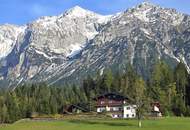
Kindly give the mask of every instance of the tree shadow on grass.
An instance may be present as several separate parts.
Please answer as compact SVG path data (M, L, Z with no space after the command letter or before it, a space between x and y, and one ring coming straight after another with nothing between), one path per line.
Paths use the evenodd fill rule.
M80 120L71 120L68 122L78 124L84 124L97 125L95 124L99 125L114 126L135 126L133 125L128 123L114 122L99 121L94 121Z

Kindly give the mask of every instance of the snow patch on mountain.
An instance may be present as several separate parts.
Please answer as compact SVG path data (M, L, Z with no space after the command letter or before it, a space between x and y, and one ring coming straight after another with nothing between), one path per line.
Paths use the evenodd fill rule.
M144 28L140 28L146 35L150 35L150 34L149 30L148 30Z
M100 71L101 75L106 67L113 67L117 66L122 69L123 65L127 62L131 63L142 75L146 69L151 67L154 57L167 58L168 62L172 64L179 62L181 58L186 65L189 72L190 72L189 64L187 56L189 52L185 49L185 53L180 52L180 48L176 44L176 38L181 38L181 41L188 41L189 34L187 28L189 28L189 24L184 23L184 14L181 14L174 10L165 8L145 2L131 9L117 14L104 16L82 8L78 6L75 7L58 16L48 16L42 17L35 21L28 24L24 27L19 27L12 25L6 25L0 26L0 58L4 58L0 63L3 68L1 68L0 79L2 77L16 84L31 80L37 82L46 81L51 84L70 78L80 80L84 77L86 73L94 73ZM179 46L186 48L188 43L183 43ZM177 56L182 53L182 58ZM179 28L173 27L180 25ZM184 31L188 32L182 35ZM186 18L190 21L189 17Z
M56 24L57 16L51 16L53 17L44 16L46 17L42 17L36 21L36 23L40 24L45 27L52 26L52 25L56 26Z
M43 47L51 49L49 50L58 54L62 54L66 56L67 57L72 57L80 52L85 45L99 33L97 29L100 24L106 24L112 17L112 15L108 15L106 16L100 15L88 10L86 10L78 6L74 6L76 7L70 9L61 15L48 17L49 16L43 17L39 19L30 24L30 28L33 32L33 40L31 44L40 51L42 52L45 48ZM47 35L46 39L44 39L44 35ZM55 40L54 37L58 37ZM77 44L76 42L77 39Z
M18 36L22 33L24 33L24 32L26 28L26 26L22 26L20 27L13 25L5 24L7 25L1 25L0 28L0 59L1 59L7 56L13 49L17 41Z
M82 17L86 17L86 15L97 15L95 13L88 10L86 10L78 6L76 6L72 8L67 11L66 13L69 17L74 18Z
M78 54L82 51L83 47L78 44L73 44L75 45L71 45L70 50L70 54L69 52L66 56L69 58L71 58Z
M146 22L150 22L150 19L147 15L149 11L150 13L151 9L152 8L145 10L139 10L133 13L137 18L141 20Z
M52 59L53 58L49 56L45 53L36 49L35 48L35 52L41 55L42 55L48 59Z

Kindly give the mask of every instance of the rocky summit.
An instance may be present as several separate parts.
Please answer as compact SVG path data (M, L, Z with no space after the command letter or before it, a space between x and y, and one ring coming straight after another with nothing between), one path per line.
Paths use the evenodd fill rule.
M144 77L148 76L152 66L156 62L157 58L163 60L173 67L180 61L183 61L186 66L188 71L190 72L190 16L186 14L180 13L173 9L161 7L148 2L145 2L141 4L122 12L113 15L105 16L83 9L77 6L58 16L42 17L35 21L22 26L10 25L0 25L0 78L2 87L12 87L27 82L46 82L50 85L56 84L57 85L72 82L78 83L89 74L94 75L98 72L102 73L106 68L110 68L113 70L121 71L129 64L133 65L136 71Z

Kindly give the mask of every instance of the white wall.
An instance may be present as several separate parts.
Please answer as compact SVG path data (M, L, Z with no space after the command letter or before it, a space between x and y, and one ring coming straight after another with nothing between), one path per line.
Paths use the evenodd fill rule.
M104 107L98 107L97 110L98 114L99 113L106 111L106 108Z
M136 116L136 105L127 105L123 106L123 118L135 118ZM99 113L106 111L109 112L110 110L114 111L118 111L120 107L98 107L97 110L98 114ZM113 114L114 116L111 117L113 118L118 118L117 115Z
M126 105L122 108L124 109L123 112L123 118L135 118L136 116L136 105Z
M105 106L107 107L99 107L97 108L97 112L101 112L106 111L106 112L115 111L121 111L122 108L120 107L111 107Z

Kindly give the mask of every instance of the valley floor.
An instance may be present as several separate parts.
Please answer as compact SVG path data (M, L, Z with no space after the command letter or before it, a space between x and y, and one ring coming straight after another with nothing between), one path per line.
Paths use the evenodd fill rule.
M137 124L137 120L110 120L112 119L106 120L101 119L97 120L92 120L94 119L86 120L85 119L79 120L74 120L54 121L35 121L27 120L19 121L11 125L8 125L0 126L0 130L62 130L111 130L159 130L190 130L190 118L177 118L172 117L174 118L165 118L154 120L145 120L141 123L143 123L143 127L142 128L138 128Z

